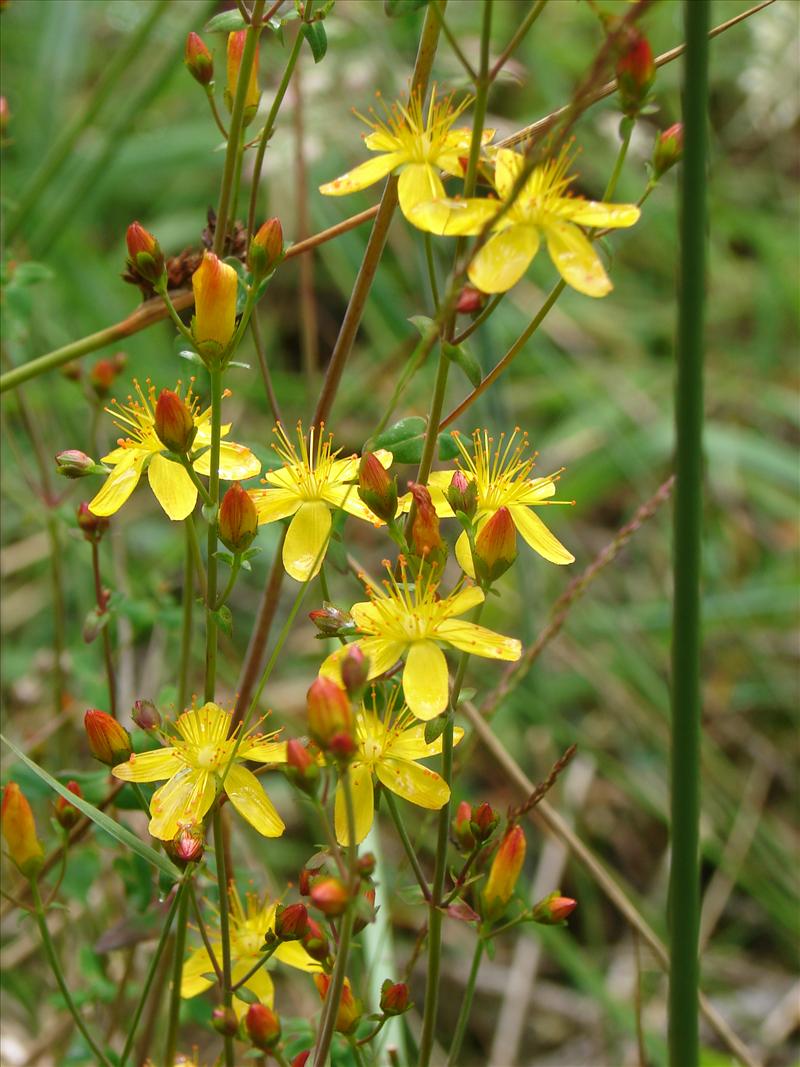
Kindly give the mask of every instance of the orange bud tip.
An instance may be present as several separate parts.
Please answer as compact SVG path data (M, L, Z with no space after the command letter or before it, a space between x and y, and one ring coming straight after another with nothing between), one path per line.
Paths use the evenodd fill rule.
M358 495L370 510L380 519L385 522L390 522L396 517L398 496L396 478L390 476L381 463L377 456L370 452L366 452L362 455L359 465Z
M514 825L507 831L494 856L482 897L487 919L499 918L512 896L525 858L526 844L523 831L518 825Z
M411 1007L409 989L408 985L404 983L393 983L389 978L382 983L380 999L380 1009L386 1016L394 1016L402 1014Z
M311 736L323 750L328 750L335 738L338 749L342 749L345 739L353 737L353 720L350 702L346 693L337 685L329 679L319 676L309 688L307 695L308 729Z
M638 113L646 102L648 93L655 79L656 69L653 53L647 38L634 28L630 28L616 66L618 88L622 110L626 115L633 116Z
M347 907L349 896L347 888L338 878L330 877L322 877L312 883L310 893L311 903L328 918L336 917L344 913Z
M308 930L308 913L306 907L301 902L284 907L278 906L275 918L275 933L279 940L285 941L300 940L305 937Z
M220 508L218 523L220 541L234 554L240 554L248 549L256 536L258 524L257 510L251 498L238 482L234 482L225 493Z
M481 529L476 538L473 553L473 561L476 575L482 583L489 584L495 581L510 568L517 556L516 531L510 512L506 507L500 507Z
M535 922L544 925L558 925L564 922L577 906L577 900L562 896L559 891L555 891L544 898L535 905L532 911L532 917Z
M203 86L209 85L213 78L213 58L206 45L197 33L191 32L187 35L184 61L187 69L194 79Z
M44 860L43 850L37 836L34 818L29 804L22 791L16 783L10 782L4 787L2 803L0 807L0 824L10 857L23 875L29 878L34 878L42 868Z
M75 806L64 797L59 795L54 803L54 815L57 821L64 829L69 830L77 823L80 818L80 812ZM80 786L76 781L72 780L66 783L67 790L80 799L83 795Z
M154 416L156 433L160 441L168 450L177 454L186 454L193 444L197 429L191 410L182 398L173 390L163 389L156 402Z
M254 1047L266 1052L275 1046L281 1037L281 1026L278 1016L268 1007L261 1003L252 1003L249 1008L245 1017L245 1027L248 1036Z
M127 228L126 241L131 265L134 270L153 285L159 282L165 274L165 260L157 239L136 220Z
M106 713L97 709L88 709L84 718L84 724L91 753L96 759L110 767L126 762L132 755L132 746L129 734L116 720Z
M260 280L271 272L283 256L283 235L281 223L277 217L273 217L262 224L251 241L248 254L248 266L255 280Z
M684 135L683 124L677 123L660 133L655 143L652 160L652 166L654 177L658 179L680 160L683 155Z

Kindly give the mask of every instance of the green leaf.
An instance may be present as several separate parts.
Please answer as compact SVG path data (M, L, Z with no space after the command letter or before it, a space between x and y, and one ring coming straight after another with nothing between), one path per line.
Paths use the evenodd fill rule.
M221 13L211 18L205 27L205 32L228 32L237 31L248 27L240 11L230 10Z
M324 26L321 22L304 23L302 31L310 46L315 63L319 63L324 57L327 51L327 35Z
M384 448L394 451L394 446L404 441L425 433L426 420L418 416L410 416L399 421L372 439L371 444L373 448Z
M443 341L442 348L445 355L463 371L473 388L477 388L482 380L482 372L479 364L475 357L462 345L458 347Z
M417 328L421 336L425 337L435 325L435 320L425 315L416 315L409 318L408 321Z
M225 551L218 551L213 554L218 560L232 568L234 564L235 560L234 556L230 553Z
M234 992L234 996L245 1003L250 1004L257 1003L259 999L256 994L245 986L242 986Z
M426 744L431 744L440 737L444 730L447 722L447 714L442 714L433 719L426 722L424 734Z
M72 804L83 814L112 837L146 860L160 871L176 881L181 877L180 872L165 856L143 842L127 828L119 824L86 800L75 795L26 755L12 742L0 733L0 740L8 746L20 760L53 790Z

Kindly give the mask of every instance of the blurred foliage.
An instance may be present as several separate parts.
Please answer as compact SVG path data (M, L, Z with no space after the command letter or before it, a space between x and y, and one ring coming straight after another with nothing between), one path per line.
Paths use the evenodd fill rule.
M704 884L723 905L703 962L703 984L740 1034L776 1065L790 1064L792 1051L769 1039L769 1012L788 991L797 963L798 913L790 796L796 777L796 517L798 409L796 390L797 162L796 4L780 1L713 41L712 70L704 593ZM167 253L198 246L207 211L216 201L223 155L202 94L180 62L185 32L199 28L215 6L174 0L5 253L3 369L109 325L135 308L139 294L123 283L125 227L135 218L158 235ZM672 172L650 198L640 225L613 237L608 248L615 291L601 302L567 291L503 380L472 407L459 428L526 429L544 474L565 465L560 488L577 506L547 514L583 569L669 474L671 461L677 175ZM666 507L643 528L572 612L566 627L496 714L496 731L534 779L574 740L594 777L574 817L578 831L608 864L659 933L665 934L670 528ZM80 626L93 601L89 550L73 520L86 487L54 478L49 457L64 447L102 454L116 437L108 415L93 420L81 386L56 371L3 398L2 692L7 727L64 779L90 769L79 728L84 707L105 705L100 644L84 645ZM4 90L11 116L4 140L3 208L13 209L60 131L86 106L104 69L153 9L151 1L15 0L2 13ZM536 931L546 953L539 972L543 995L526 1036L528 1064L622 1062L635 1036L633 950L630 935L585 874L569 863L561 885L581 902L568 930ZM326 22L329 52L318 66L303 56L302 87L312 233L376 202L375 189L345 199L324 199L315 187L363 158L358 111L405 92L422 16L408 3L390 20L375 0L339 0ZM104 580L117 591L121 697L174 702L183 542L146 492L131 499L103 546ZM331 422L340 445L357 449L373 430L418 335L410 317L430 314L422 238L397 216ZM289 261L277 274L259 315L284 417L307 419L367 240L367 226L320 246L313 263L321 365L311 384L302 375L298 261ZM603 39L591 4L550 3L491 93L488 122L502 138L565 103ZM113 861L91 844L72 860L64 886L84 943L68 962L88 998L107 1001L125 966L121 953L94 953L89 948L118 918L123 893L137 914L145 910L149 887L134 859ZM524 552L485 621L530 643L548 619L549 606L573 576ZM66 600L69 708L66 728L48 738L53 623L47 518L27 418L60 503L55 509ZM556 276L543 254L468 347L486 371L526 326ZM273 793L291 832L270 846L266 873L254 834L238 852L242 878L279 888L307 858L310 816L280 782ZM267 153L258 217L278 213L288 239L300 239L292 94ZM619 115L612 97L592 107L574 128L580 193L600 197L615 157ZM304 692L323 652L307 624L295 628L267 698L276 722L300 729ZM679 118L680 63L660 69L655 88L657 110L638 124L616 199L639 197L654 134ZM266 462L272 424L254 354L246 342L241 355L254 369L232 372L226 416ZM234 594L234 636L222 643L222 682L231 696L278 531L263 529L252 573ZM168 387L189 368L174 356L173 327L163 323L126 341L127 368L114 392L123 397L130 375ZM465 1063L486 1062L512 946L503 942L477 1003ZM475 748L457 795L503 807L516 799L489 756ZM643 954L644 1020L651 1063L663 1063L663 977ZM681 4L661 0L644 23L656 53L681 42ZM30 1027L41 992L25 970L14 968L3 979L15 1019ZM468 56L476 53L480 5L458 0L447 16ZM425 414L435 371L432 362L418 373L395 416ZM291 42L262 43L263 107L270 99ZM518 1L496 0L493 39L497 54L520 20ZM457 59L442 41L433 75L448 90L466 88ZM371 569L380 565L379 541L350 525L347 545ZM400 966L413 945L413 914L399 904L393 917ZM446 982L462 982L468 938L452 929ZM349 607L356 587L346 575L333 573L332 598ZM494 685L501 669L482 662L467 684ZM739 0L717 0L713 18L719 23L745 9ZM317 1008L310 993L294 983L295 1012L307 1016ZM202 1043L207 1016L194 1000L184 1007ZM455 405L470 387L454 370L448 396ZM28 780L45 830L48 799ZM393 880L408 881L392 841ZM12 919L4 937L13 944L27 932ZM431 839L432 822L418 821L414 840ZM569 814L569 788L558 789L553 801ZM214 38L218 71L224 64L224 37ZM439 267L446 271L450 242L442 242ZM112 350L84 358L85 370ZM597 1010L582 1019L587 997Z

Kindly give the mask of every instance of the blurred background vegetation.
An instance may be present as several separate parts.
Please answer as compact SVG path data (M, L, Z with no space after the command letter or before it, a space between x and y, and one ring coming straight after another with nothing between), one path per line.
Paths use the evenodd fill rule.
M703 987L734 1028L773 1067L797 1062L797 838L792 823L797 747L797 347L798 5L779 0L712 42L712 65L704 599ZM552 602L668 477L671 465L677 177L672 172L648 200L642 221L610 243L613 294L598 302L568 290L509 372L461 421L460 428L527 429L543 475L564 465L560 495L577 502L546 517L577 558L570 573L523 551L485 622L530 644L547 622ZM207 210L216 203L223 156L202 93L182 67L184 34L201 28L217 5L173 0L153 20L152 32L4 252L3 370L106 326L134 310L139 293L123 282L126 225L136 218L157 235L168 254L199 245ZM498 734L533 780L573 741L580 753L551 799L613 871L656 930L665 934L670 523L668 505L639 530L617 561L600 576L493 720ZM84 644L81 624L93 602L89 547L76 531L75 508L93 490L49 476L57 506L44 504L27 419L46 463L62 448L106 451L116 434L107 415L95 427L82 385L55 371L3 397L2 695L6 730L54 771L93 773L80 726L86 706L107 706L100 643ZM664 1063L664 976L585 873L530 831L527 876L544 892L557 885L581 902L568 927L499 939L495 958L484 963L464 1064L636 1064L637 968L647 1063ZM290 93L267 156L258 215L278 214L288 240L303 237L303 185L310 233L377 202L376 188L346 199L323 199L315 187L363 159L360 122L349 112L405 92L423 15L387 18L378 0L338 0L327 20L329 54L316 66L307 50L301 58L302 165L297 169L297 96ZM14 0L2 11L3 89L11 113L3 143L3 208L19 202L58 133L87 107L107 65L157 7L151 0ZM143 696L168 709L175 696L183 541L147 492L134 496L102 546L104 579L118 597L119 684L122 707ZM418 335L408 317L431 313L422 239L397 215L331 422L339 444L358 450L379 418ZM129 945L156 928L149 876L93 841L75 852L63 887L71 915L61 948L87 1001L112 1006L124 967L144 967ZM308 419L368 235L367 225L320 247L312 260L316 336L303 340L298 258L280 268L259 313L284 418ZM594 5L552 0L490 95L488 123L504 137L564 103L603 40ZM4 1063L34 1062L37 1038L61 1044L30 926L11 917L3 933ZM284 839L237 852L242 881L278 889L308 858L311 822L277 783L276 800L290 827ZM469 346L486 370L522 331L556 277L543 254ZM265 697L276 721L300 733L305 691L324 651L301 621ZM616 155L619 113L613 97L592 107L574 128L580 193L600 197ZM655 133L679 119L680 62L658 73L655 112L638 124L616 199L637 200ZM268 462L272 423L255 357L246 342L227 406L237 434ZM231 699L259 594L272 561L277 529L260 532L261 553L233 598L234 632L223 644L221 684ZM125 396L131 375L168 387L190 370L176 355L172 326L162 323L126 341L127 367L111 394ZM52 716L53 617L49 526L54 516L65 595L67 695L61 719ZM458 796L504 808L518 798L492 757L477 745L459 779ZM448 930L443 1026L453 1025L471 941L462 927ZM681 4L661 0L642 23L657 54L682 41ZM295 30L283 42L265 35L261 50L262 108L269 105ZM410 954L421 913L393 898L394 955L401 968ZM468 56L477 51L479 4L459 0L449 5L448 19ZM513 0L496 0L493 43L497 55L528 8ZM350 525L347 546L374 571L386 549L376 536ZM396 415L425 414L435 368L417 374ZM285 976L278 1003L308 1016L317 1005L305 983ZM462 69L444 40L433 68L438 84L465 89ZM48 814L44 791L8 762L3 773L29 786L44 831ZM185 1005L197 1044L209 1043L207 1004ZM386 835L389 884L409 883L393 838ZM332 595L343 607L358 599L352 578L333 572ZM467 685L494 685L501 668L482 662ZM739 0L716 0L714 24L746 10ZM448 397L455 404L469 387L453 372ZM224 77L224 36L214 36L219 83ZM706 1032L707 1064L728 1063ZM303 371L303 346L319 355L314 372ZM58 1063L84 1063L77 1044ZM432 841L432 824L419 821L416 837ZM110 349L84 358L85 375ZM598 9L619 14L623 3L599 2ZM414 972L414 1000L422 1000L421 973Z

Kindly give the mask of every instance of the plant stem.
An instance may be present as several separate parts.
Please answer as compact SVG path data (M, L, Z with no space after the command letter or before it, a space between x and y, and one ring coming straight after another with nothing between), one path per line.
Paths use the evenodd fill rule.
M251 71L255 57L256 47L261 31L261 18L265 5L265 0L255 0L252 21L246 32L246 37L237 78L237 82L230 123L226 156L220 191L214 239L214 252L219 256L223 255L228 225L229 208L243 126L244 107Z
M221 118L214 95L213 82L204 87L214 121L226 142L228 139L228 133Z
M221 430L222 373L218 366L214 366L209 370L211 389L211 437L209 479L209 494L214 514L209 517L207 543L206 641L206 660L204 698L208 702L214 699L216 680L217 646L217 625L214 613L217 596L218 561L216 556L217 544L217 512L219 497L219 469Z
M151 960L139 1000L135 1009L120 1058L119 1067L124 1067L134 1042L140 1019L158 969L162 955L166 947L174 918L179 906L181 897L186 891L186 882L182 881L177 889L164 922L157 946Z
M546 5L547 0L537 0L521 23L508 44L492 67L489 73L489 81L494 81L505 64L524 38Z
M184 959L189 895L183 880L176 895L179 897L174 952L167 1035L165 1047L164 1064L173 1064L177 1043L181 998L181 988Z
M220 595L215 606L215 610L219 610L226 602L234 586L241 567L241 557L238 555L234 557L234 563L230 570L230 574L224 590Z
M627 154L631 138L635 124L635 120L627 116L623 121L623 131L622 138L613 170L606 187L603 197L603 201L610 201L614 194Z
M111 1067L109 1060L93 1040L72 998L61 968L49 930L39 889L37 879L33 877L30 881L31 891L37 922L46 956L64 1001L81 1034L96 1058L96 1062L104 1067Z
M109 694L109 710L112 717L117 718L116 703L116 686L109 629L108 623L102 629L102 635L106 675ZM91 541L92 561L97 609L99 614L106 614L106 600L102 585L99 564L99 546L97 541Z
M202 559L199 542L193 516L189 515L185 521L194 569L197 577L203 599L205 600L207 596L207 582L205 570Z
M425 876L410 840L393 795L389 790L385 790L384 795L389 811L408 858L426 902L431 903L431 895Z
M471 323L467 326L458 334L453 337L452 342L455 345L459 345L475 332L490 316L495 310L505 295L505 293L498 293L491 299Z
M426 230L423 235L426 259L434 311L438 314L440 306L439 292L434 259L431 236Z
M170 297L167 286L167 279L165 273L159 283L154 286L156 293L161 297L168 315L178 331L188 343L192 351L196 350L195 342L191 332L182 321Z
M189 691L189 679L191 659L194 596L193 581L193 551L192 542L193 520L191 515L184 520L184 560L182 602L182 619L178 699L178 706L181 711L186 708Z
M213 970L221 989L223 985L223 977L221 968L216 958L200 908L193 880L189 886L190 898L194 914L197 921L199 931Z
M668 1031L671 1067L696 1067L699 1057L698 1012L699 849L701 700L700 677L701 634L700 601L703 493L703 382L706 216L706 136L708 89L708 23L710 3L694 0L684 5L687 45L687 56L683 89L684 147L680 220L680 256L676 399L676 479L674 517L674 586L672 640L671 822L672 845L669 887L670 971Z
M220 938L222 947L222 998L224 1006L230 1007L232 1003L231 954L229 919L228 880L226 868L221 810L218 802L213 813L213 830L219 901ZM234 1067L234 1055L233 1038L226 1035L224 1039L225 1067Z
M53 600L53 651L54 655L53 672L54 713L60 714L64 705L65 684L64 679L63 655L65 646L66 620L64 600L61 548L57 517L53 512L52 507L48 506L47 529L51 553L51 567L50 571Z
M470 1016L477 977L484 949L484 940L479 936L476 944L471 967L466 987L462 996L461 1006L455 1030L453 1035L446 1067L457 1067L458 1059Z
M204 505L212 507L214 502L209 492L203 484L193 466L188 456L184 455L179 458L179 463L186 471L189 477L196 489Z
M275 423L283 421L272 381L257 314L252 314L249 324L255 346L267 398L271 413Z
M477 75L472 65L464 54L457 40L447 25L444 16L444 9L446 4L446 0L439 5L440 0L433 0L430 6L434 11L438 20L439 25L458 60L464 68L470 79L474 82L477 80Z
M232 986L232 992L245 985L248 980L270 959L277 947L279 947L280 942L276 942L275 945L265 950L257 963L241 978Z

